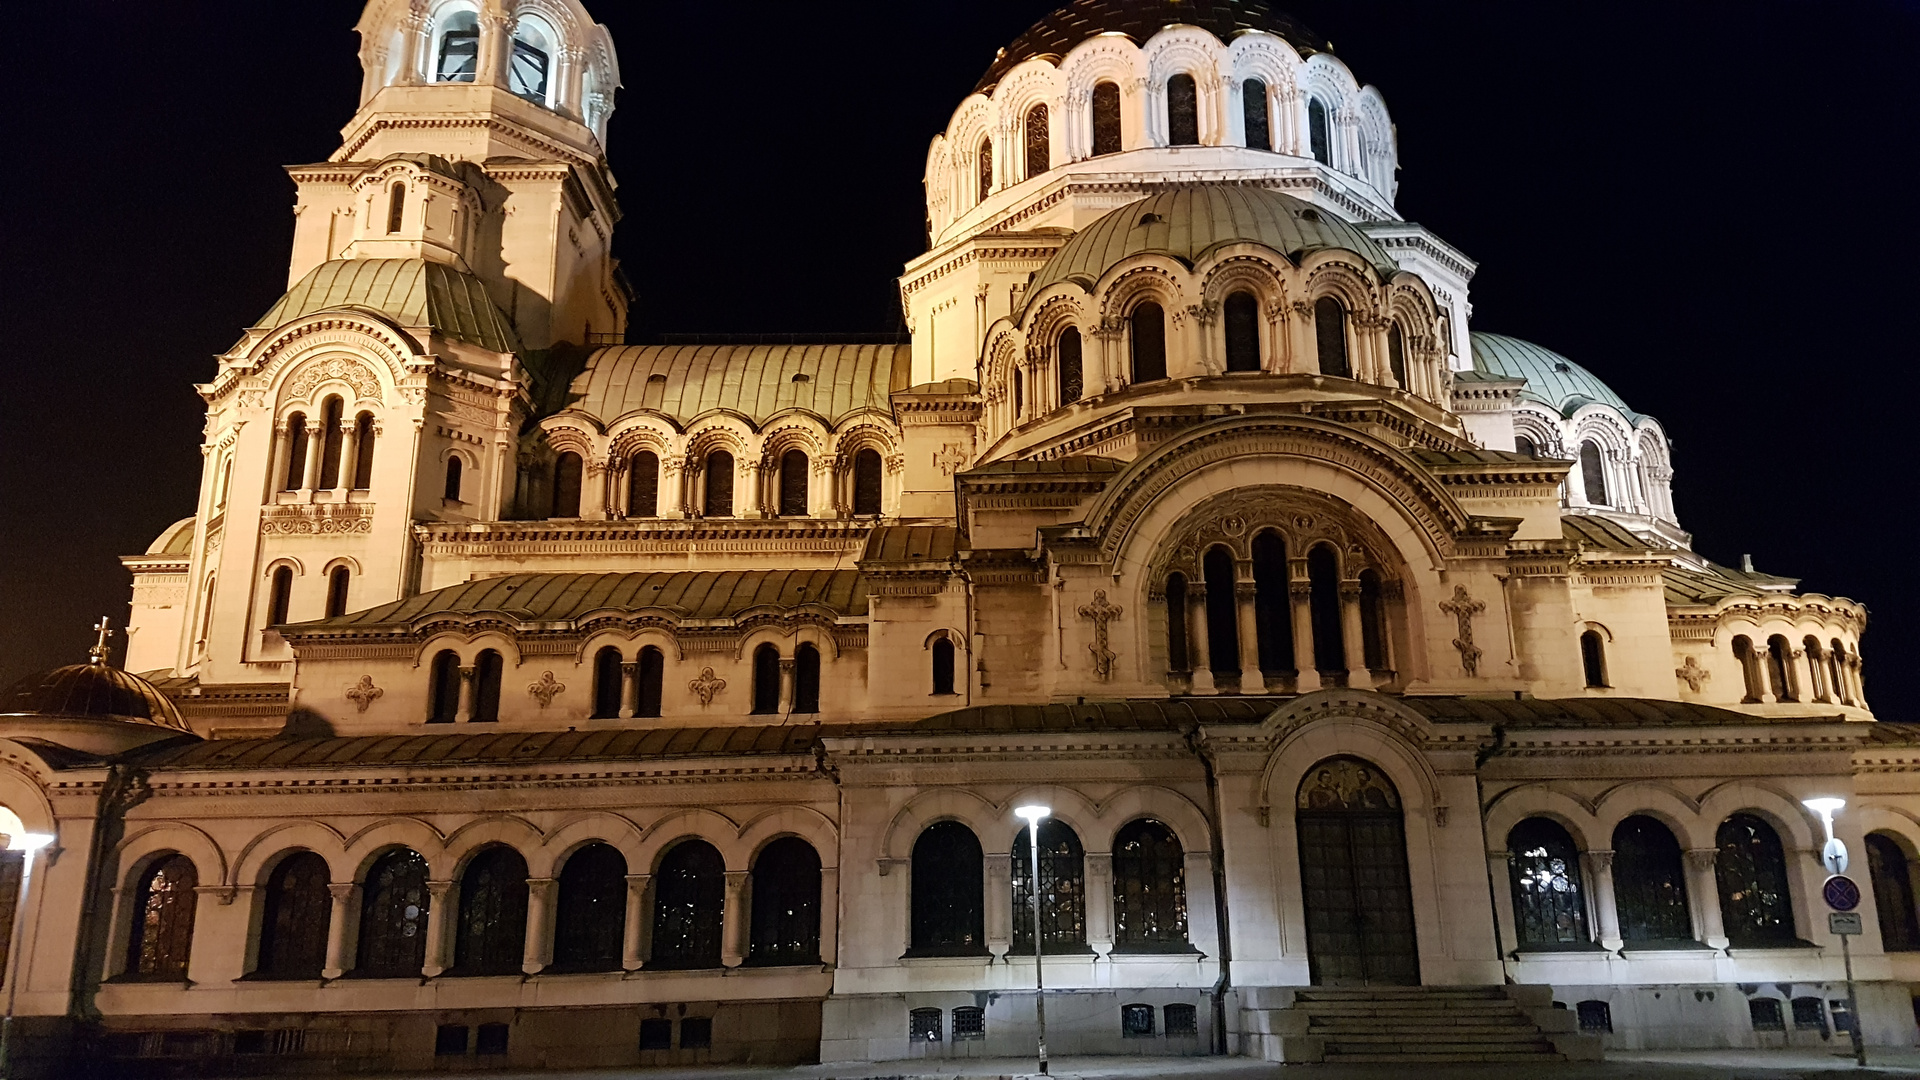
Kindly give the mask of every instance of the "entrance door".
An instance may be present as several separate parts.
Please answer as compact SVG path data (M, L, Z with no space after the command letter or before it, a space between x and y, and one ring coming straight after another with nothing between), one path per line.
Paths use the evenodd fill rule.
M1300 786L1296 820L1312 983L1316 985L1419 985L1419 972L1403 818L1397 791L1377 767L1356 758L1333 758L1314 766Z

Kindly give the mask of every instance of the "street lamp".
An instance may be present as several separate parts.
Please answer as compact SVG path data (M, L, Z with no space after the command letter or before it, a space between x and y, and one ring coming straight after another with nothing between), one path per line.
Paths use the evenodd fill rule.
M1038 1025L1038 1067L1040 1075L1048 1075L1048 1059L1045 1036L1044 981L1042 971L1042 954L1043 948L1040 909L1040 882L1038 828L1041 821L1050 815L1050 806L1032 804L1018 807L1013 812L1028 823L1031 859L1030 864L1031 875L1030 896L1033 908L1034 953L1036 964L1036 1013Z
M1844 843L1835 836L1833 816L1846 805L1845 799L1834 797L1821 797L1802 800L1803 805L1820 816L1825 827L1826 839L1822 854L1822 859L1830 874L1844 874L1848 865L1848 854Z
M5 973L7 996L4 1018L0 1018L0 1077L12 1076L9 1052L10 1035L16 1005L20 962L19 957L23 943L32 868L36 854L55 839L54 835L23 832L10 837L6 850L23 852L22 879L14 910L12 931L8 949L7 969Z

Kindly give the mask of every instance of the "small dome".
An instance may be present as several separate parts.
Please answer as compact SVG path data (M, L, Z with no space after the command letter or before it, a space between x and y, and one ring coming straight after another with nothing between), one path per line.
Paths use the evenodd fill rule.
M1121 33L1141 44L1166 26L1187 24L1208 31L1225 43L1243 31L1263 31L1285 39L1304 54L1327 50L1326 42L1289 15L1272 10L1263 0L1075 0L1045 17L1003 49L975 87L975 92L986 93L1017 64L1043 56L1057 61L1082 42L1103 33Z
M1388 276L1398 270L1393 260L1359 228L1300 199L1263 188L1226 184L1202 184L1173 188L1108 213L1073 236L1036 274L1029 297L1062 280L1074 280L1089 290L1107 269L1132 256L1149 253L1169 255L1191 266L1213 249L1239 242L1259 243L1297 261L1301 255L1320 250L1347 250L1359 255Z
M192 732L173 704L153 684L129 672L103 664L77 664L20 679L0 700L0 718L23 716L52 719L110 720Z
M1642 414L1630 409L1622 398L1591 372L1563 356L1541 346L1513 337L1476 331L1470 335L1475 370L1495 376L1525 379L1527 384L1520 396L1546 406L1566 418L1588 403L1599 402L1615 408L1631 422L1637 421Z
M191 553L191 544L197 519L192 515L174 523L159 535L146 551L146 555L187 555Z

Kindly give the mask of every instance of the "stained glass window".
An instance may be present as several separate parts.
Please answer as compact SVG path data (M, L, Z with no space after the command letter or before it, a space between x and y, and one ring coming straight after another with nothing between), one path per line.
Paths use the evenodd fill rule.
M134 922L128 946L127 975L160 981L185 980L194 929L197 877L195 866L186 856L177 854L161 858L142 874L136 887L133 905Z
M626 909L626 860L618 850L606 843L591 843L577 850L567 859L558 878L554 936L554 966L564 970L587 971L612 971L621 967Z
M1041 175L1050 169L1050 140L1048 107L1044 104L1036 104L1027 111L1024 124L1026 163L1026 177L1031 178Z
M1122 151L1122 125L1120 107L1120 88L1115 82L1103 81L1094 86L1091 96L1092 130L1092 155L1098 156L1116 153Z
M721 964L721 938L725 885L724 863L715 847L698 839L680 842L665 855L655 876L654 926L650 967L668 969L720 968Z
M1165 342L1165 318L1163 309L1157 302L1148 301L1137 305L1130 317L1130 339L1132 366L1132 382L1139 383L1167 378Z
M1314 317L1319 371L1321 375L1350 379L1352 375L1348 359L1346 335L1346 310L1338 299L1328 296L1317 300L1314 305Z
M977 194L977 202L983 202L991 195L993 188L993 151L991 139L980 142L977 158L978 173Z
M1623 820L1613 834L1616 905L1622 936L1628 942L1682 942L1694 940L1679 845L1667 827L1651 817L1636 815Z
M820 961L820 918L821 870L819 856L807 842L792 836L773 841L761 853L753 866L750 961L757 964L814 964Z
M1258 303L1251 292L1235 292L1224 301L1224 331L1226 355L1226 370L1251 372L1261 370L1261 361L1258 325Z
M1082 338L1077 328L1068 327L1060 334L1057 352L1059 403L1065 405L1079 400L1084 391L1082 357Z
M1072 828L1055 818L1042 820L1039 831L1039 870L1040 924L1043 952L1083 952L1086 948L1086 905L1083 849ZM1023 828L1014 840L1012 851L1012 884L1013 952L1031 954L1034 947L1034 886L1031 842L1028 830Z
M522 972L528 904L527 870L524 858L511 847L494 846L473 857L461 879L455 933L455 972L464 975L516 974Z
M1788 944L1796 941L1784 852L1775 830L1759 817L1744 813L1731 815L1719 827L1716 838L1718 850L1715 866L1724 930L1734 947Z
M1242 84L1245 143L1248 148L1262 150L1271 150L1268 92L1267 83L1258 79L1249 79Z
M911 864L911 946L908 955L985 955L983 857L979 842L971 830L959 822L945 821L929 826L915 841Z
M1170 77L1166 85L1169 144L1175 146L1199 144L1197 89L1193 76L1183 73Z
M1188 946L1188 922L1184 854L1178 839L1166 825L1153 819L1139 819L1123 827L1115 837L1112 855L1114 899L1114 951L1149 951L1170 946L1183 949Z
M498 722L504 671L503 656L496 650L489 649L482 651L476 659L475 670L475 687L472 714L470 718L472 722Z
M369 870L363 889L356 973L368 977L420 977L425 960L426 932L430 902L427 861L409 849L398 849L381 856Z
M1529 818L1516 825L1508 837L1509 863L1517 936L1521 946L1581 945L1591 941L1587 926L1586 902L1577 849L1567 830L1547 818Z
M1884 949L1888 951L1920 951L1920 914L1916 910L1911 862L1896 840L1882 833L1870 833L1865 838L1869 869Z
M331 920L330 869L322 856L312 852L298 852L285 857L272 871L266 885L257 973L270 978L301 979L319 978L325 965L326 944Z

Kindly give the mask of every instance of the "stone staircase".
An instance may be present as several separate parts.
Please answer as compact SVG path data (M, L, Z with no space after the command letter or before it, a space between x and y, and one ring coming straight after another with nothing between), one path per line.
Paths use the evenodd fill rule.
M1550 986L1492 986L1488 987L1254 988L1242 992L1242 1053L1277 1061L1397 1064L1458 1063L1542 1063L1600 1059L1599 1037L1579 1033L1573 1012L1553 1008Z

